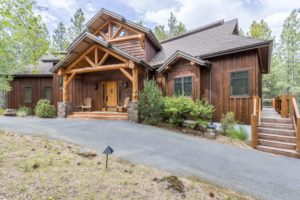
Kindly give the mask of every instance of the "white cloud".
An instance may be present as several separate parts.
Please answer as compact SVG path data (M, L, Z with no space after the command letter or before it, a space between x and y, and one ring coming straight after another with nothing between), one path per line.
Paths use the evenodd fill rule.
M94 9L93 4L89 3L87 3L86 6L86 10L90 12L94 12L95 11L95 7Z
M221 19L229 20L235 18L239 18L239 25L244 31L248 31L250 25L253 20L258 20L265 19L268 23L273 32L274 35L279 36L283 22L292 9L300 7L300 1L290 0L257 0L253 1L247 0L206 0L175 0L166 4L165 1L157 0L147 0L143 1L135 0L123 0L124 5L127 5L143 16L144 20L157 24L167 25L167 20L169 17L171 11L175 14L178 20L183 22L189 30L212 22Z
M77 6L77 1L75 0L40 0L39 3L49 5L50 8L53 9L61 9L65 11L73 13Z
M57 17L53 16L53 15L46 11L43 11L37 10L36 13L37 14L41 16L44 23L47 24L51 24L57 20Z

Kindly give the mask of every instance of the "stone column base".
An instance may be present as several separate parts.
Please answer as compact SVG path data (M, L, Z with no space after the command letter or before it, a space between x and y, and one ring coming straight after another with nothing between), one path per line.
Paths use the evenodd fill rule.
M70 102L58 102L58 118L66 118L72 111L72 107Z
M139 122L138 111L138 102L129 102L127 110L128 116L128 120L134 122Z

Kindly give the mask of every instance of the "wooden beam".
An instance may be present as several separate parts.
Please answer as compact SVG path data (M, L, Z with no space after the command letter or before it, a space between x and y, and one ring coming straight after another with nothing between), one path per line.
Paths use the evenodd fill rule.
M99 63L98 62L98 66L100 66L104 64L104 63L107 59L109 55L109 54L107 51L101 59Z
M133 78L125 69L121 68L120 67L120 71L132 82L133 82Z
M100 32L98 33L106 40L110 39L104 34L105 33Z
M112 29L111 22L109 22L108 27L108 38L111 38L112 36Z
M102 47L98 46L98 48L105 52L109 53L111 55L116 58L125 63L126 61L127 63L127 60L120 56L115 53L113 53L113 52L106 49Z
M71 74L74 73L78 74L80 73L97 72L102 71L117 70L121 68L128 68L128 65L127 65L123 63L121 64L117 64L105 65L92 67L88 67L76 69L73 69L69 71L67 72Z
M85 56L84 58L91 66L95 66L96 64L92 62L89 58L90 57Z
M76 59L66 70L67 71L68 71L75 67L82 59L96 47L95 43L94 45L93 45L90 47Z
M112 39L116 38L116 37L120 32L122 30L123 26L121 25L117 30L113 36L112 35Z
M130 36L120 37L112 39L109 39L108 42L114 42L123 41L136 39L140 39L140 36L138 35L132 35Z
M76 74L77 73L72 73L72 74L68 79L66 83L66 86L68 86Z
M59 69L57 74L59 75L57 76L61 76L64 75L64 70L63 69Z
M68 79L68 75L64 75L63 80L63 102L66 102L64 103L68 102L68 88L67 83Z
M95 51L95 63L94 61L95 65L98 63L98 48L96 46Z
M138 31L134 29L129 26L125 25L127 24L122 24L119 22L113 19L111 19L109 20L119 25L120 25L124 26L122 27L132 31L133 32L137 34L141 33L139 32Z
M140 34L138 34L142 36L139 36L140 43L142 48L144 49L145 47L145 39L144 35Z
M93 34L95 35L103 29L109 22L110 21L107 21L95 31L94 32Z
M133 76L132 85L132 102L137 102L138 100L138 71L133 61L129 61L129 65L133 65L134 66L132 70L132 78Z

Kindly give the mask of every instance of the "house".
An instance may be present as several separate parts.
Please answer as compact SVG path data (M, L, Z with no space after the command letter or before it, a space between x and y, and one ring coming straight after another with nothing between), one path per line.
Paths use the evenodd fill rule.
M29 73L16 75L12 85L13 90L8 94L8 107L13 108L24 105L33 107L39 98L49 98L58 109L58 116L67 117L75 106L81 105L84 99L90 97L92 101L92 111L116 111L117 105L121 105L126 97L130 97L128 115L131 120L136 119L136 107L139 92L143 89L143 81L152 78L156 80L164 95L184 94L194 99L205 98L215 106L214 121L219 121L222 114L231 111L235 112L238 121L249 124L251 115L253 111L253 96L262 96L262 74L268 73L270 68L270 59L272 48L272 41L261 40L238 35L238 23L236 19L228 21L221 20L198 28L164 41L159 42L151 30L142 26L106 9L102 9L92 18L87 22L85 31L73 41L66 51L66 56L60 61L53 59L44 59L41 65L41 73L37 74ZM50 71L44 70L45 64Z

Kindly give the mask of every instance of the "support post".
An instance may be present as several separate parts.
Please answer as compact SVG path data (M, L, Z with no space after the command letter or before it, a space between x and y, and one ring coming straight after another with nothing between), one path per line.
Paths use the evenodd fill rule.
M65 75L63 77L63 101L64 103L68 102L68 84L67 86L68 77L69 76Z
M129 67L132 68L132 102L137 102L138 100L138 71L134 63L132 62L134 61L130 61L129 63Z
M297 120L297 126L296 129L297 127L296 138L296 150L299 154L300 152L300 118L298 118L294 120Z
M281 117L284 118L288 117L288 108L287 95L282 95L281 98Z
M257 126L258 116L256 115L251 115L251 123L252 139L252 147L255 148L258 144L258 137Z

